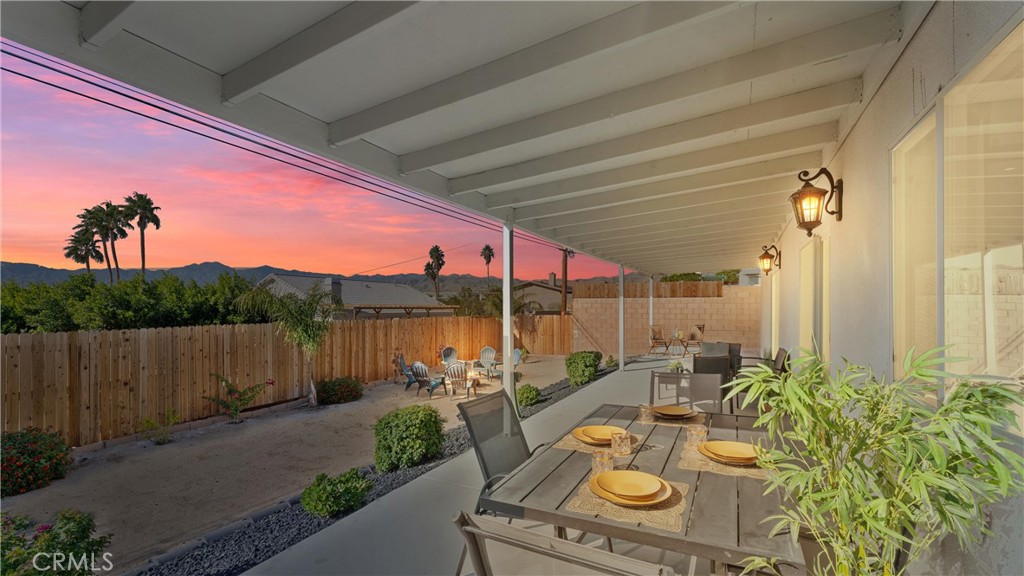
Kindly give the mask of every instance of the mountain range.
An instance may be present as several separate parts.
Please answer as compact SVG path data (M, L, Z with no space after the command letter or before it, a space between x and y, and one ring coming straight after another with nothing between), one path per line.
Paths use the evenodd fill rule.
M348 276L340 274L311 272L278 268L266 265L252 268L233 268L219 262L204 262L175 268L157 269L147 269L148 278L154 278L164 274L176 276L186 282L193 280L200 284L214 283L220 274L234 272L251 281L258 281L272 273L326 276L348 279L381 282L390 282L409 285L424 293L433 294L433 283L422 274L408 273L388 275L362 275ZM22 286L32 283L54 284L65 280L72 274L84 273L86 269L58 269L27 263L0 262L0 281L5 283L10 281ZM488 286L500 286L500 280L494 277L488 278L464 274L443 274L439 277L441 294L455 294L465 286L475 291L485 290ZM137 269L121 269L121 279L130 279L141 271ZM92 270L99 281L105 282L108 278L106 268ZM613 280L611 278L592 278L587 281ZM631 280L634 275L628 275ZM641 275L635 275L638 280Z

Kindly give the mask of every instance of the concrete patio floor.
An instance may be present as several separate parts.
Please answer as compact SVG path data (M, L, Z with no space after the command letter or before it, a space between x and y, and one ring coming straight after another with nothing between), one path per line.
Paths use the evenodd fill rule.
M472 511L484 481L474 453L470 451L439 467L248 571L249 575L359 575L454 574L464 542L451 521L460 510ZM625 367L623 372L614 372L523 422L523 428L531 447L554 439L602 403L637 404L646 400L649 392L649 371L666 367L669 358L641 358ZM649 559L676 565L677 573L693 573L695 566L681 556L673 559Z

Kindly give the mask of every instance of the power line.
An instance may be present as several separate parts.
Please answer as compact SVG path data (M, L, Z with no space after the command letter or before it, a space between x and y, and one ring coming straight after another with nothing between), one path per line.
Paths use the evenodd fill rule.
M299 160L358 181L354 182L328 174L270 155L129 108L8 68L1 68L5 71L139 116L273 160L398 201L493 231L501 229L496 222L486 220L470 212L456 208L454 214L451 206L421 195L398 188L378 178L369 176L338 163L325 164L324 159L295 147L272 140L262 135L184 107L161 98L160 100L175 108L186 110L205 119L201 120L125 93L124 89L156 100L152 95L136 89L119 85L115 88L81 77L81 72L67 64L43 55L39 56L22 47L3 42L5 46L29 53L74 71L61 70L7 50L1 52L39 67L76 80L218 132ZM558 245L544 239L521 233L520 237L524 240L554 249L562 249ZM86 72L90 76L108 84L114 82L98 75ZM396 197L357 182L381 188L402 197ZM215 123L231 127L231 130L209 124L206 118ZM253 136L246 136L236 133L236 128ZM283 150L282 145L296 151ZM256 141L256 139L265 140L271 144Z

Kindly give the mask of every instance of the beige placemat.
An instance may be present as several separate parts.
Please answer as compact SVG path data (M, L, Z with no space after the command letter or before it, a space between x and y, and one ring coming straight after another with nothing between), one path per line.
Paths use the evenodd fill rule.
M756 466L733 466L719 463L714 461L697 451L696 447L686 446L681 453L677 466L679 469L703 471L726 475L741 476L762 480L767 479L767 471Z
M587 453L592 453L597 450L610 450L610 445L593 445L587 444L577 439L570 433L564 436L552 447L567 450L572 450ZM632 448L631 453L636 453L641 445L641 440L640 436L631 433L631 442Z
M673 488L673 494L667 499L659 504L643 507L628 507L620 506L599 497L590 488L588 483L584 482L580 487L576 496L567 504L566 509L573 512L596 515L610 519L630 523L639 523L649 527L675 532L682 532L682 514L686 506L686 496L690 486L685 483L668 482Z

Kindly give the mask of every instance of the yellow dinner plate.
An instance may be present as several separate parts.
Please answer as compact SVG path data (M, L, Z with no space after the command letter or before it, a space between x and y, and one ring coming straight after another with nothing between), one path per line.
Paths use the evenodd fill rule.
M737 459L744 460L756 459L757 454L752 444L743 442L727 441L709 441L703 445L708 451L723 458L737 460Z
M600 440L596 440L582 432L583 428L576 428L571 431L572 436L578 440L586 444L598 446L606 446L610 444L610 439L602 441Z
M612 435L618 433L624 433L627 431L622 428L614 426L604 426L585 426L578 429L582 432L581 433L595 441L610 442Z
M670 418L682 418L690 415L694 412L691 408L683 406L667 406L654 406L653 411L660 416Z
M756 465L756 458L750 459L732 459L723 457L711 452L705 448L706 444L702 445L698 445L697 450L702 454L712 460L723 464L735 466L751 466Z
M629 470L614 470L597 475L596 480L600 487L615 495L633 500L646 500L651 498L662 489L662 482L658 477L644 472Z
M658 479L661 484L660 490L649 499L631 499L618 496L602 488L597 481L597 477L591 477L589 481L589 486L594 493L601 498L616 504L629 507L649 506L660 503L668 499L673 494L673 488L667 483L660 479Z

